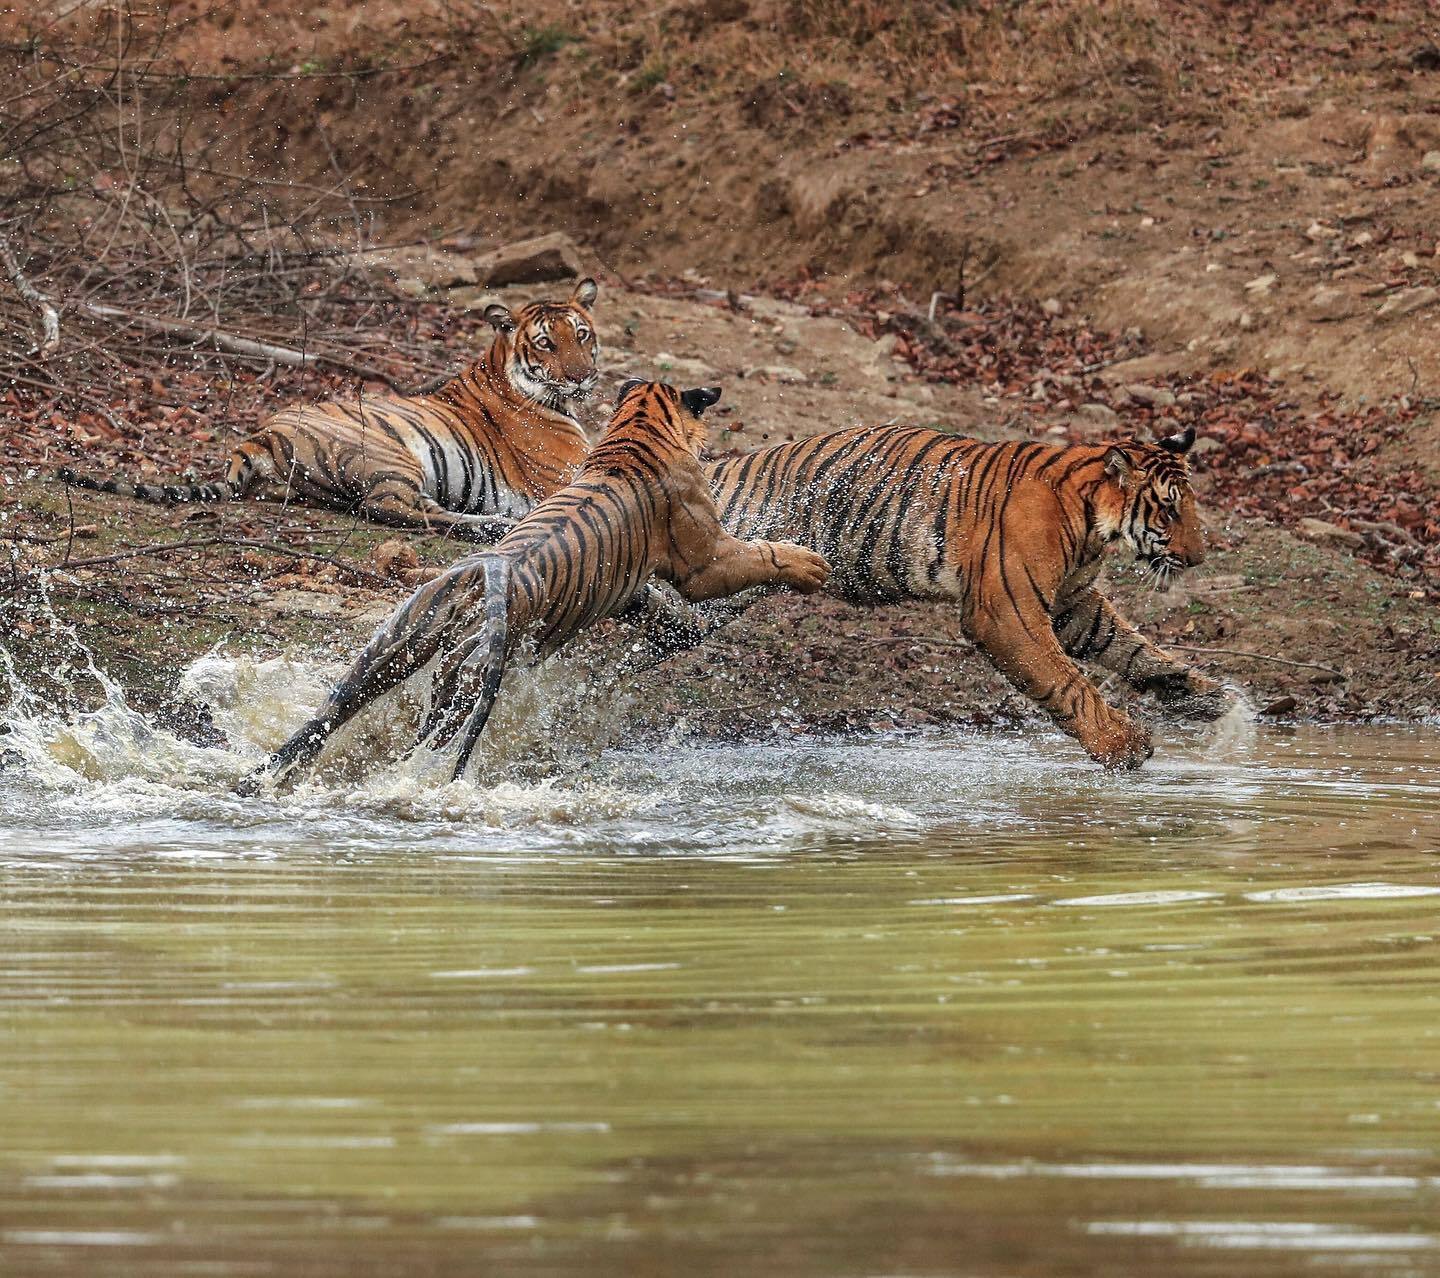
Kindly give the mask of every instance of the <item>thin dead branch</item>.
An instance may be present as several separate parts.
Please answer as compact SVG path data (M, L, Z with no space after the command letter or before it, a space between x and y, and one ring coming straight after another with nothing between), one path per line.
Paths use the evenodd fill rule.
M43 334L42 340L28 353L41 359L48 358L58 348L60 341L59 312L49 299L37 289L24 274L8 237L0 232L0 259L11 282L22 299L40 314Z
M80 559L72 559L56 568L67 572L113 564L136 558L162 556L185 551L212 548L254 549L266 553L325 564L356 579L383 589L391 589L396 584L392 580L346 561L273 542L256 539L225 536L214 536L151 545Z

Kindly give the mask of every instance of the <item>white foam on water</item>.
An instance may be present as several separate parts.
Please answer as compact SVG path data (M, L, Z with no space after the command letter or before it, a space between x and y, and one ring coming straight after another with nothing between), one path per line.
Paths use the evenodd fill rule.
M1058 906L1111 907L1129 907L1173 904L1215 899L1222 895L1218 892L1203 890L1152 890L1073 897L1053 900L1050 904Z
M1002 1180L1027 1178L1110 1181L1165 1181L1187 1183L1212 1190L1237 1188L1405 1195L1440 1187L1440 1177L1428 1177L1323 1165L1104 1162L1086 1163L1050 1163L1038 1161L970 1162L936 1154L926 1163L925 1172L935 1176Z
M1339 1224L1300 1222L1228 1221L1094 1221L1085 1225L1088 1234L1133 1237L1170 1237L1190 1245L1239 1249L1280 1249L1381 1252L1424 1250L1436 1247L1437 1237L1427 1234L1371 1231L1362 1227Z
M29 1175L22 1178L22 1186L26 1188L110 1190L121 1189L172 1188L180 1179L173 1173L118 1174L99 1171Z
M527 966L481 969L433 971L429 974L432 979L452 980L482 980L512 978L532 975L537 969Z
M173 1241L173 1236L165 1233L127 1230L33 1230L19 1229L0 1232L0 1240L12 1245L114 1247L159 1245Z
M578 663L561 661L510 673L467 779L452 782L446 753L411 748L430 688L423 671L338 733L315 767L288 790L241 799L234 787L313 712L342 666L334 661L208 653L176 676L176 696L206 706L230 748L204 747L135 708L83 651L72 670L101 694L97 708L80 713L27 689L0 648L0 679L10 690L0 715L12 730L0 739L0 773L11 820L0 822L0 853L11 866L61 857L100 858L136 848L151 857L202 861L237 856L275 859L300 848L382 855L396 847L396 822L421 828L403 844L444 855L524 858L528 851L768 860L797 851L924 837L938 828L997 835L988 851L1007 856L1035 831L1093 842L1101 813L1134 812L1120 820L1131 843L1213 830L1224 853L1253 844L1282 786L1352 805L1364 795L1364 777L1298 758L1292 767L1211 759L1198 735L1184 731L1142 772L1121 777L1098 771L1054 731L996 736L953 730L906 737L780 738L743 747L672 743L662 747L610 748L626 703ZM1091 893L1053 902L1084 907L1160 906L1209 899L1202 893ZM956 910L1031 898L1030 892L943 898ZM1224 731L1261 732L1238 707L1220 723ZM1420 803L1429 776L1419 767L1406 801ZM1399 886L1394 894L1429 895L1432 889Z
M1263 903L1296 903L1350 899L1365 900L1400 899L1440 895L1440 885L1400 884L1377 882L1367 883L1355 883L1278 888L1244 893L1244 900Z
M907 904L918 906L944 906L969 907L1034 900L1036 894L1020 892L962 897L949 897L925 898L910 900Z
M212 651L189 665L176 680L177 696L209 707L215 726L225 734L230 748L197 745L131 707L122 688L91 663L81 673L99 686L102 699L96 708L77 713L47 702L21 681L0 648L0 668L11 695L0 711L10 730L0 741L10 758L7 779L17 778L49 818L86 827L167 818L184 821L252 823L258 819L308 819L333 813L506 828L528 825L567 826L639 815L653 808L653 796L582 778L569 784L546 776L529 783L484 778L514 763L566 754L569 761L598 755L613 713L579 717L578 727L562 731L556 721L564 702L585 696L572 670L521 671L508 683L478 751L477 779L451 780L452 762L444 753L412 748L429 684L424 672L387 696L337 734L314 771L288 792L264 794L258 803L237 796L235 786L310 717L343 667L336 663L277 658L265 661ZM188 840L174 854L188 858L230 855L224 846L206 849ZM151 853L165 856L165 843L151 834Z
M821 791L812 793L790 793L785 796L783 813L793 817L803 828L823 830L865 828L913 830L922 827L925 822L919 815L900 805L875 802L854 795L831 791Z
M1232 700L1229 709L1209 727L1205 734L1204 755L1208 759L1232 765L1238 758L1251 754L1259 739L1258 717L1247 693L1236 685L1227 685L1226 689Z
M434 1137L461 1136L489 1136L504 1137L551 1134L608 1134L611 1130L610 1124L602 1122L570 1121L462 1122L429 1126L423 1129L426 1135Z
M651 962L647 963L581 965L574 970L580 974L602 975L637 973L677 970L683 966L677 962Z

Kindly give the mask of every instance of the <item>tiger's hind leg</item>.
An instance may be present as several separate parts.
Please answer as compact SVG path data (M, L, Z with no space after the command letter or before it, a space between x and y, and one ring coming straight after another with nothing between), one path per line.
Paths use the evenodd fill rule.
M240 784L240 793L254 795L267 774L279 785L315 759L332 735L372 702L422 668L453 641L455 630L464 628L473 615L471 590L476 576L473 565L463 565L420 587L375 634L314 716L271 756L267 763Z
M1075 659L1091 661L1118 674L1138 691L1151 693L1170 712L1185 718L1212 720L1224 715L1232 703L1223 686L1160 650L1117 613L1111 602L1091 586L1064 601L1054 618L1054 629L1065 651Z
M461 744L451 778L461 779L499 692L510 649L512 630L509 613L509 564L497 556L487 556L484 562L484 610L481 624L449 649L442 657L433 679L431 706L419 733L419 744L434 750L445 749L460 731Z

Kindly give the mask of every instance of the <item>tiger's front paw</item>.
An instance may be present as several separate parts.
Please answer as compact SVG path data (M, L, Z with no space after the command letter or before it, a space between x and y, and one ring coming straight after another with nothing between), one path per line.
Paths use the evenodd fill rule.
M780 567L779 579L781 583L802 594L815 593L823 587L830 574L830 565L825 558L812 550L794 543L778 542L772 544L772 551Z
M1233 705L1231 696L1222 684L1193 670L1187 670L1181 676L1167 679L1153 687L1154 696L1168 714L1177 718L1201 721L1214 721L1228 712Z
M1139 767L1153 755L1153 746L1150 731L1124 716L1117 713L1101 727L1080 733L1080 742L1091 756L1109 770L1131 770Z

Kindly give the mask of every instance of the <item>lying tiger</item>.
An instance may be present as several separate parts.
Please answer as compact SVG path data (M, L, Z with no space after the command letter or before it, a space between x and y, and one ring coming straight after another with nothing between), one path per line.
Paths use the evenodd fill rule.
M418 590L383 624L317 713L272 756L264 770L280 782L313 759L334 732L370 703L436 658L429 711L420 729L419 743L437 751L459 741L453 776L461 777L492 709L506 666L523 645L532 661L544 660L587 626L635 607L653 574L670 582L689 602L711 599L761 584L783 585L806 594L819 590L828 576L826 560L810 549L784 542L736 539L722 529L697 455L706 438L700 414L720 397L718 387L678 392L666 384L629 381L622 387L613 419L571 484L540 503L491 550L467 557ZM244 789L255 793L259 781L252 775Z
M596 387L598 345L590 311L597 294L596 282L584 278L567 301L538 301L515 313L496 303L483 312L497 333L481 359L431 394L411 397L361 397L282 409L232 452L225 479L203 484L154 484L88 476L63 468L58 477L77 486L164 504L230 501L259 489L276 489L287 497L358 514L385 525L433 530L472 540L494 542L539 500L565 483L586 454L588 442L572 411Z
M1186 455L1194 441L1194 429L1151 443L1133 441L1109 446L1067 446L1025 442L985 443L925 429L887 426L840 431L727 459L707 466L724 527L739 537L788 537L823 554L834 565L828 591L851 601L870 603L916 598L958 602L966 633L1007 678L1035 701L1098 762L1113 768L1135 768L1153 753L1149 731L1104 700L1076 660L1093 661L1175 710L1199 718L1217 718L1228 706L1222 686L1163 652L1122 619L1095 585L1106 549L1121 541L1161 580L1204 559L1204 537L1190 484ZM701 640L742 611L748 601L735 600L707 610L652 609L647 640L628 668L641 669Z

